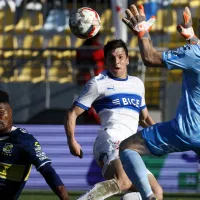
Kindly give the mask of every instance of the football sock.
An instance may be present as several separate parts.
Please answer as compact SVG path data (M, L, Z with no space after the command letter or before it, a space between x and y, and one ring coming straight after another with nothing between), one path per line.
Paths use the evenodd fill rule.
M120 158L123 165L123 167L126 173L133 184L135 184L136 187L139 191L142 197L142 199L147 200L152 198L149 198L153 196L153 191L152 193L151 187L149 183L146 171L147 171L146 167L140 155L135 151L128 149L126 149L120 152Z
M117 183L114 178L113 180L109 180L95 184L93 188L92 188L87 192L77 199L78 200L86 200L90 199L99 200L103 200L107 198L116 194L119 194L121 192Z

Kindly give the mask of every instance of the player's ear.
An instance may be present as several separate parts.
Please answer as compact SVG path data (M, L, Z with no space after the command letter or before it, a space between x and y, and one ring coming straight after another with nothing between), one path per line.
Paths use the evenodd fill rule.
M13 113L12 108L10 108L10 114L12 118Z
M127 57L127 66L129 63L129 57Z

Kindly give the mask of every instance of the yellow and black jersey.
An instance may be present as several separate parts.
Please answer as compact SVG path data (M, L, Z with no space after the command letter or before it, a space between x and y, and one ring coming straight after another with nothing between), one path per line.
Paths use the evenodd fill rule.
M25 184L29 176L31 169L31 164L35 165L36 169L39 170L39 168L47 163L51 162L51 161L42 150L42 149L38 141L29 133L24 129L13 126L11 132L11 136L0 137L0 199L5 200L13 200L18 199L19 195L24 187Z

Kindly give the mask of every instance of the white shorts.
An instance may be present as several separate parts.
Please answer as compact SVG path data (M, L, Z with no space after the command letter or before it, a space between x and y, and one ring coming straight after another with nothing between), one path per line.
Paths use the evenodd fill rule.
M94 143L93 151L94 157L99 166L102 168L102 174L104 175L105 172L110 162L114 160L119 159L119 146L121 142L122 141L128 137L122 134L122 132L116 129L103 129L105 130L100 130L98 135ZM148 170L147 168L147 173L149 174L153 174Z

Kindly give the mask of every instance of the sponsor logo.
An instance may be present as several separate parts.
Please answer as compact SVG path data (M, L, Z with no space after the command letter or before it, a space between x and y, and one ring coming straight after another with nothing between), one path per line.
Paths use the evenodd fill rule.
M12 151L13 147L13 144L9 143L6 143L3 148L3 150L2 154L7 156L11 156Z
M132 105L138 108L140 107L140 100L139 99L129 98L122 98L120 102L120 99L116 99L112 100L112 103L116 105L122 105L120 104L125 105Z
M107 87L107 90L111 90L115 91L115 90L114 86L110 87Z
M35 152L37 157L42 161L46 159L48 159L48 158L44 152L43 152L41 147L39 143L37 142L35 142Z

